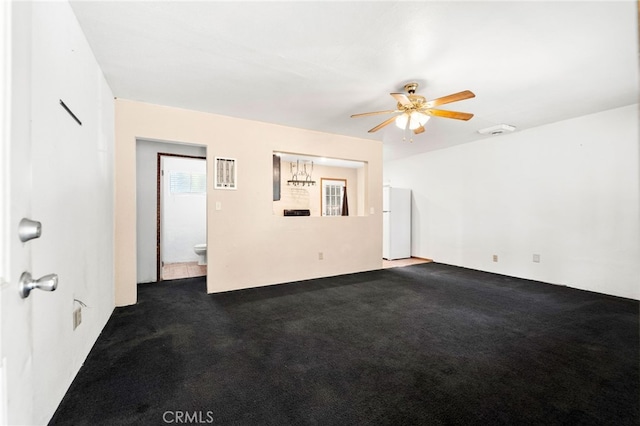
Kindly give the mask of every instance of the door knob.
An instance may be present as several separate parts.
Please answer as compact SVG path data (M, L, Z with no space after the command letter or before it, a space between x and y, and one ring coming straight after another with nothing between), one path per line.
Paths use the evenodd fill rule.
M55 274L49 274L42 277L40 279L34 280L29 272L24 272L21 276L19 283L19 291L22 298L28 297L32 289L38 289L46 291L53 291L57 288L58 280L58 276Z
M21 242L26 242L32 239L39 238L42 232L42 227L40 222L24 218L23 217L19 224L18 230L19 238Z

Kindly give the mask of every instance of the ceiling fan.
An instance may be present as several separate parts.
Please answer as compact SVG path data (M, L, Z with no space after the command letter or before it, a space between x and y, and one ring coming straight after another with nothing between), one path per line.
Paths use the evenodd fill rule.
M370 134L382 128L395 121L396 125L401 128L412 130L416 135L425 132L424 124L433 116L463 120L468 120L472 118L474 114L445 110L433 109L433 107L467 99L475 97L475 94L468 90L446 96L432 100L426 101L425 97L414 94L419 84L412 81L412 83L405 84L404 89L407 91L408 95L401 93L390 93L397 101L397 109L373 112L363 113L351 115L351 118L382 114L399 113L400 114L390 118L379 124L368 131Z

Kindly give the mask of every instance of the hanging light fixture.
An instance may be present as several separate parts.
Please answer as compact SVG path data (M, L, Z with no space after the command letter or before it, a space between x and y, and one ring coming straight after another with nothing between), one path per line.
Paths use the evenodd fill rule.
M406 112L398 116L395 121L396 126L402 129L407 129L407 123L410 130L414 130L425 125L430 118L431 117L423 113L417 111L413 111L412 113Z

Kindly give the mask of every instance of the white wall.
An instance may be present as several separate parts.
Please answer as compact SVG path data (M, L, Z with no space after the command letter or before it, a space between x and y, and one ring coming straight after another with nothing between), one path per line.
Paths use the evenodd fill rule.
M10 229L2 234L11 239L10 276L2 290L2 357L6 374L6 423L11 424L47 424L114 309L114 119L113 96L68 3L64 2L12 2L12 96L11 165L27 166L10 172L12 177ZM59 278L57 290L51 293L36 290L27 299L21 299L17 290L18 276L27 269L36 277L55 272ZM42 237L21 245L15 234L20 217L31 217L43 222ZM86 304L80 326L73 331L72 312L79 305L75 298ZM61 98L83 122L80 127L59 104ZM13 182L26 188L27 192L14 191Z
M179 194L171 193L169 184L170 174L175 171L180 172L206 174L206 160L172 157L163 157L164 181L162 203L162 247L161 251L162 261L166 263L189 262L198 261L199 257L194 251L193 247L197 244L206 243L206 191L198 194Z
M489 138L384 164L384 180L395 186L411 188L413 192L412 255L429 258L439 262L636 299L640 298L640 242L638 119L638 105L633 105L510 134ZM540 254L540 263L532 262L533 254ZM494 254L498 255L498 263L491 261Z
M137 269L137 283L157 282L156 256L157 234L157 153L165 153L206 157L206 148L202 146L146 140L137 140L136 145L136 169L135 173L136 179L136 247Z

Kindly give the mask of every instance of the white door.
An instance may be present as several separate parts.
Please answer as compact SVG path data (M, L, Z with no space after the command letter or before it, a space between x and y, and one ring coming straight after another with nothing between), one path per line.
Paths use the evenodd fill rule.
M0 424L42 424L48 422L100 330L113 305L112 286L113 267L109 242L112 235L112 207L101 199L112 200L106 189L96 185L97 176L108 176L110 169L109 161L102 161L95 147L99 142L100 112L88 101L98 97L99 74L87 65L87 48L69 4L55 2L1 2L2 76L1 82L2 96L2 145L0 151L0 210L1 264L0 268L1 348ZM56 273L60 278L57 291L32 290L28 297L20 297L18 282L25 271L37 278ZM42 222L42 237L22 243L18 236L18 225L23 217ZM82 326L73 329L73 312L79 304L78 300L88 302L92 309L86 311ZM73 110L85 120L82 126L69 112ZM104 229L105 244L96 230ZM99 252L102 245L108 248Z
M31 248L38 240L22 243L18 238L18 224L22 217L32 217L32 196L30 118L31 89L28 76L15 75L30 63L30 49L25 44L11 48L10 41L19 39L28 40L31 26L28 14L17 14L12 22L12 2L2 2L3 25L3 42L2 115L2 174L2 244L1 297L2 391L2 424L9 424L17 421L28 422L32 418L18 414L33 412L32 401L15 396L34 394L32 341L34 299L21 299L18 293L18 282L23 272L32 270Z

